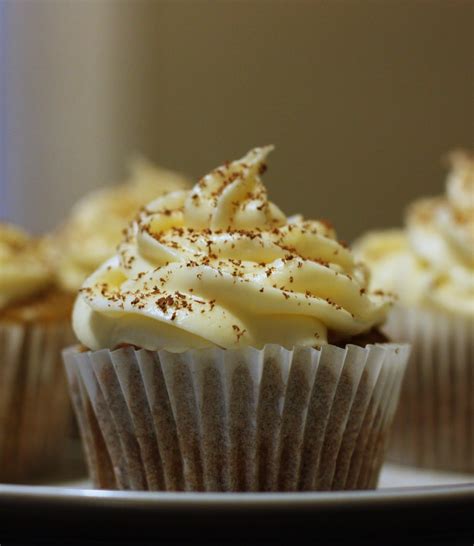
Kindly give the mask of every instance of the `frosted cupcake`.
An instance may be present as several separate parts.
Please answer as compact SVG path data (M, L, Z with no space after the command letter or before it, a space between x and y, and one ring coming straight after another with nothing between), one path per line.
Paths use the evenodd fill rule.
M395 291L399 296L399 303L390 315L384 331L393 339L413 343L412 353L402 390L399 410L395 422L389 457L400 462L426 467L474 472L474 188L474 156L458 152L451 155L452 169L448 177L446 195L419 200L408 209L405 229L371 233L361 239L356 246L358 255L369 264L372 274L371 288Z
M50 265L41 251L39 242L12 225L0 223L0 482L24 480L57 463L62 453L64 439L70 414L66 380L61 359L61 350L72 342L73 336L69 325L71 306L53 286L53 275Z
M165 193L185 188L188 184L186 178L181 174L156 166L142 158L136 158L131 162L129 179L123 184L102 188L88 194L76 203L64 225L49 240L49 251L56 264L56 272L60 288L67 293L76 294L85 279L102 263L113 255L121 239L123 230L142 206Z
M216 491L285 491L371 488L376 485L409 347L387 343L375 328L384 321L391 302L385 294L369 294L365 270L356 264L350 251L338 242L331 225L294 217L290 220L269 199L260 179L270 147L253 149L243 159L223 165L201 179L192 190L174 192L149 204L129 227L116 254L85 281L75 305L72 324L82 345L64 352L72 396L87 452L90 471L96 487L130 489Z

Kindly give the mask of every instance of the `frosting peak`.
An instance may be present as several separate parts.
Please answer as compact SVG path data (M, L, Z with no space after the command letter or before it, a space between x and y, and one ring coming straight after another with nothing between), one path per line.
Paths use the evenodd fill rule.
M320 345L338 338L346 338L367 331L384 320L390 301L384 294L368 294L365 269L355 262L351 252L337 241L334 231L327 223L286 216L268 198L260 177L265 170L265 159L272 147L255 148L240 160L224 164L200 180L191 190L170 193L150 203L129 227L116 256L107 262L86 281L77 300L73 319L77 336L88 348L95 349L127 343L145 348L178 351L215 345L226 348L245 346L261 347L268 343L276 343L287 347Z
M461 151L457 151L450 154L451 171L448 177L447 186L447 194L451 207L459 214L474 214L474 150L472 153Z
M265 171L266 167L264 162L268 154L273 150L273 145L254 149L241 159L217 168L201 179L187 197L184 207L184 221L188 227L200 229L205 228L214 229L247 229L262 228L285 224L286 216L273 204L267 200L267 193L261 181L260 175Z

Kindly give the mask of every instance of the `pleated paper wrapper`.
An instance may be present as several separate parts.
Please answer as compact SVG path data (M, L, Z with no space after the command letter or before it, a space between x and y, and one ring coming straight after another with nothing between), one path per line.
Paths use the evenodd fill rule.
M321 349L301 348L290 351L273 344L261 349L224 350L219 348L175 353L128 348L82 352L77 348L66 349L64 356L73 402L83 438L91 476L96 487L114 489L186 491L277 491L363 489L376 487L409 350L407 345L385 344L362 348L351 345L344 349L329 345Z
M474 473L474 319L449 315L441 312L400 307L393 310L385 327L386 333L394 340L412 343L412 350L401 391L399 407L395 419L388 457L395 462L434 469Z
M6 322L0 324L0 482L18 482L38 476L44 471L53 468L62 455L64 448L64 441L71 424L71 407L61 354L62 350L75 340L70 325L65 321L50 321L43 324Z

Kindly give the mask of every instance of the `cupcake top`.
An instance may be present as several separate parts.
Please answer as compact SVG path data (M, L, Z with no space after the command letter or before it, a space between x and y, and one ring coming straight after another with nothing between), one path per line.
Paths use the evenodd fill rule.
M19 228L7 223L0 223L0 311L15 302L25 300L43 291L51 283L52 272L40 248L39 241L31 237Z
M470 316L474 315L474 156L460 151L450 155L451 169L447 180L446 195L418 200L408 208L405 229L370 233L362 238L355 246L356 254L369 264L372 274L371 288L395 291L404 305L420 305Z
M124 184L103 188L85 195L73 208L67 221L47 242L48 249L57 266L57 274L60 287L67 291L77 291L85 279L105 260L113 255L120 240L124 229L140 207L164 193L183 188L189 184L183 175L158 167L142 158L137 158L130 165L130 179Z
M164 349L178 353L186 349L217 346L227 348L250 346L260 348L269 342L290 348L294 346L318 346L334 340L348 340L353 336L370 330L384 320L391 299L382 293L368 293L366 269L356 263L348 248L337 241L334 230L327 222L304 220L299 216L288 218L268 197L260 177L266 171L265 159L272 147L255 148L240 160L226 163L201 179L192 190L173 192L150 203L131 224L115 256L100 267L84 284L76 301L73 317L73 326L80 341L90 349L114 348L124 343L152 350Z

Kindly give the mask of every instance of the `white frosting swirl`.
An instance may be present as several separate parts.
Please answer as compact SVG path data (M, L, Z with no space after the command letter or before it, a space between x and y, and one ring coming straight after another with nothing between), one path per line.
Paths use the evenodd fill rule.
M474 316L474 157L459 152L452 155L452 169L448 177L446 196L422 199L414 203L408 210L406 231L388 231L368 234L355 245L357 254L370 265L372 273L372 287L395 291L400 297L401 303L409 305L418 304L435 307L446 311Z
M200 180L192 190L171 193L151 203L132 224L116 256L106 263L86 281L77 300L73 316L74 329L81 342L92 350L126 343L152 350L163 349L174 351L213 346L226 348L244 346L261 347L268 343L277 343L286 347L321 345L334 338L346 338L368 331L384 319L390 302L386 296L366 293L366 271L355 263L349 250L337 242L333 229L325 223L293 217L289 221L277 206L269 201L259 175L265 170L264 160L272 147L253 149L243 158L218 168Z
M52 272L40 250L38 241L30 237L22 230L10 224L0 223L0 310L6 307L11 303L25 299L43 290L50 284L52 277Z

